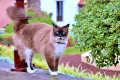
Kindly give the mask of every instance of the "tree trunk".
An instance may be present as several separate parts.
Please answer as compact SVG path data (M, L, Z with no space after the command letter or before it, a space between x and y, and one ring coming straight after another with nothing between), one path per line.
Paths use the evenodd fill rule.
M40 10L40 0L27 0L27 7L28 9L37 10L35 9Z

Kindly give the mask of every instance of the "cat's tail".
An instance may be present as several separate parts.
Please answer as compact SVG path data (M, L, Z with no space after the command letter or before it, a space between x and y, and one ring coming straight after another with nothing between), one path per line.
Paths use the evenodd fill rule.
M27 16L24 9L19 7L13 6L7 8L7 13L10 18L14 21L14 29L15 31L19 31L22 27L20 29L20 26L24 24L28 24L28 19L32 17L28 16Z

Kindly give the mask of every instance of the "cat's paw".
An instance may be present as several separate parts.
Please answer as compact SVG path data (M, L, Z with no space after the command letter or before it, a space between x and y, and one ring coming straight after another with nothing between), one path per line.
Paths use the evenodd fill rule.
M62 73L59 71L54 71L57 73Z
M27 72L30 73L35 73L35 70L31 70L30 68L27 68Z
M38 70L34 69L35 72Z
M58 75L57 72L50 72L50 75Z

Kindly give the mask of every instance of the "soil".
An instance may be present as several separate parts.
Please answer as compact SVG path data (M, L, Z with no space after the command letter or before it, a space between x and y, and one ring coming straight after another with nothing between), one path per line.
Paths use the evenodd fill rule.
M65 64L69 63L69 66L73 66L77 68L80 64L80 68L79 68L81 72L81 67L82 69L83 70L87 70L85 71L90 73L91 71L94 75L95 74L99 72L103 75L104 78L105 74L110 77L114 77L112 76L116 75L116 78L120 73L120 71L119 71L105 70L96 68L96 67L90 65L82 62L81 59L81 54L76 54L72 55L65 55L61 56L60 60L60 64L63 64L61 63Z

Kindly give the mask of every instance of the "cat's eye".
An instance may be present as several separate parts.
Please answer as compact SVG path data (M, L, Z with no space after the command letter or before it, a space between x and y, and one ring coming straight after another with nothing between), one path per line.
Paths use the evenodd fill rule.
M56 34L59 34L59 32L56 32Z
M65 34L65 32L62 33Z

